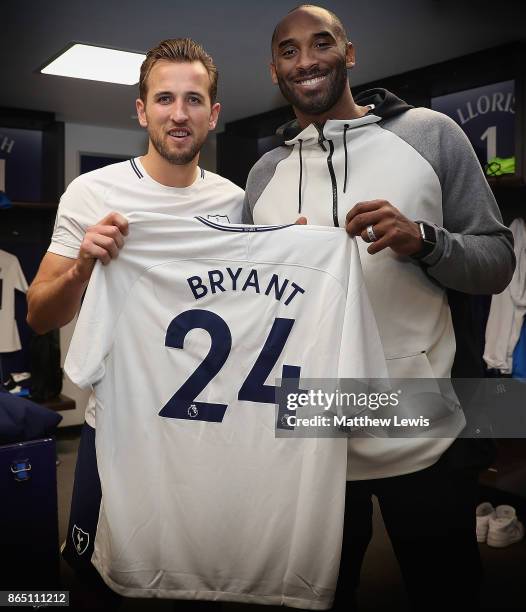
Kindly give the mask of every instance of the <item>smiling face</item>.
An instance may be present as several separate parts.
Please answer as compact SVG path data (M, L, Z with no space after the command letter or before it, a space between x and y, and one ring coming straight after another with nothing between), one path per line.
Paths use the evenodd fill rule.
M137 110L140 126L147 128L151 145L162 158L174 165L183 165L191 163L199 152L210 130L215 128L217 121L220 107L218 103L211 105L210 94L210 77L204 65L200 61L188 62L180 62L161 60L154 65L148 76L146 102L137 99Z
M302 8L292 12L281 21L276 30L272 46L273 60L271 66L271 75L274 82L278 84L283 95L294 107L297 112L315 118L326 113L335 107L346 94L348 87L347 69L354 66L354 53L352 45L345 40L344 34L329 13L320 8Z

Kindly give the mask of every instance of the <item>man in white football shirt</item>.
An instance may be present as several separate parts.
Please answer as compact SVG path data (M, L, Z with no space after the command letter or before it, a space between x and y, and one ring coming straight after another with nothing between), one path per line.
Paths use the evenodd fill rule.
M210 130L215 129L221 105L216 101L217 85L217 70L212 59L200 45L189 39L164 40L148 52L141 68L138 99L136 105L140 125L147 129L149 137L148 151L146 155L100 169L80 176L71 183L61 199L51 244L28 293L28 322L38 334L63 326L73 319L78 311L96 260L108 264L117 257L129 229L125 215L133 211L167 212L181 216L199 215L227 222L239 222L243 191L228 180L198 167L199 152ZM95 457L94 402L89 401L78 456L70 522L64 553L69 562L81 571L92 574L91 557L100 501L100 488Z

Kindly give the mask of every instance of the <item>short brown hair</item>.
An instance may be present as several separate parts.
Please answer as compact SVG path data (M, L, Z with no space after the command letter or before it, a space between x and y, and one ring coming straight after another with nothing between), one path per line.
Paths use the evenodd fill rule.
M200 44L189 38L164 39L158 45L147 52L146 58L141 65L139 85L139 96L144 103L146 102L147 90L147 79L153 67L158 61L163 60L178 62L191 62L198 61L202 63L206 69L208 73L210 81L209 93L212 105L214 104L217 96L217 90L218 72L212 58L204 49Z

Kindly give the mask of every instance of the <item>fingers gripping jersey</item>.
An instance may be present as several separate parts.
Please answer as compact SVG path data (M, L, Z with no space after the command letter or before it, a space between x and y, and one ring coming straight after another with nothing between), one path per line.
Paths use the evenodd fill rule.
M276 438L276 378L371 377L385 375L385 364L377 330L364 289L356 243L342 229L307 226L280 227L222 226L207 221L149 213L129 214L132 232L117 261L107 267L97 264L88 288L65 364L68 375L80 386L94 386L96 397L96 451L102 487L102 501L93 562L109 586L125 596L224 600L323 609L331 606L340 557L346 464L346 439Z

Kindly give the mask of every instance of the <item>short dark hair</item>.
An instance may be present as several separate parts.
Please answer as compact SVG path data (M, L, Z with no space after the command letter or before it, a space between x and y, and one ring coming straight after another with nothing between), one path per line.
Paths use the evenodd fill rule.
M289 11L287 15L297 10L305 8L313 8L322 10L329 14L335 28L337 36L341 42L347 43L348 39L347 33L342 22L336 14L327 8L311 4L300 4ZM280 20L274 29L271 41L271 52L273 56L273 49L279 26L282 20Z
M189 38L164 39L158 45L147 52L146 58L141 65L139 85L139 95L142 101L146 104L147 90L147 79L153 67L158 61L165 60L175 62L191 62L198 61L202 63L208 73L210 81L209 93L212 105L214 104L217 94L218 71L211 56L207 53L201 45Z

